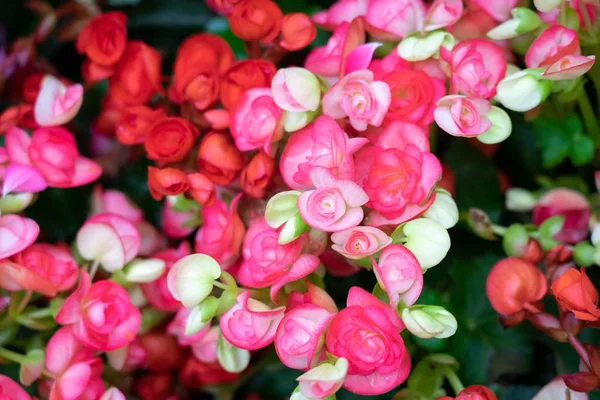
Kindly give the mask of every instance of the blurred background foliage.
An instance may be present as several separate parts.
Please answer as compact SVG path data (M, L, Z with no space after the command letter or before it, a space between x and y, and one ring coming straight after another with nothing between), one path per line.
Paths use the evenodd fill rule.
M504 256L499 241L486 241L475 236L463 225L451 230L452 248L443 263L427 272L421 302L443 305L457 317L460 327L451 339L420 340L409 343L414 365L426 354L440 352L451 354L461 363L458 373L464 384L487 384L498 393L501 400L531 399L538 389L558 375L577 371L579 359L568 345L554 342L526 324L510 329L502 328L485 295L485 280L493 264ZM585 167L577 166L589 162L593 155L581 150L581 123L572 111L558 105L552 116L541 116L533 122L525 120L523 115L512 114L513 134L492 156L487 156L469 141L445 135L437 137L436 153L454 171L457 204L464 213L472 206L486 211L493 221L505 226L524 217L506 212L503 203L502 189L507 183L532 190L560 185L588 192L592 185L593 171L600 169L598 157ZM163 56L163 73L169 74L177 46L189 35L203 31L219 34L228 41L239 59L246 58L242 42L233 36L224 17L216 15L200 0L104 0L102 10L122 10L129 16L128 38L142 40L158 49ZM48 189L26 213L40 224L45 240L70 241L87 216L92 187L62 190ZM273 362L247 380L238 393L240 399L251 393L258 393L263 400L286 398L295 389L298 372ZM149 220L157 224L160 204L150 198L146 185L146 162L142 160L126 166L114 179L101 182L106 186L123 190L144 209ZM0 43L4 45L31 32L35 26L36 16L24 7L25 0L0 0ZM39 48L39 56L55 67L60 74L74 81L81 81L80 66L84 58L75 52L73 44L52 39ZM75 122L82 153L86 152L90 124L98 114L106 85L98 85L86 92L84 105ZM327 289L342 308L349 288L356 285L371 291L375 283L374 274L364 271L349 278L325 278ZM294 11L310 14L331 4L332 0L276 0L284 13ZM301 65L308 49L290 55L283 60L284 65ZM341 391L338 400L365 399L391 399L393 394L365 398ZM586 330L582 335L582 341L600 344L599 330ZM313 46L324 44L329 35L320 30ZM0 98L0 111L9 104L7 87ZM593 269L588 272L596 283L600 283L600 273ZM0 372L15 376L18 371L0 366ZM600 399L598 393L590 393L590 399ZM60 5L60 0L48 1L55 6Z

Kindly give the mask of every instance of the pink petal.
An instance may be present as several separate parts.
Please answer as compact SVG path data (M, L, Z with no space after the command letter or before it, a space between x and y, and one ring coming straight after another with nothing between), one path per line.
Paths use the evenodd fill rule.
M433 203L435 199L435 191L425 204L417 205L419 204L409 204L400 216L396 218L391 220L386 218L376 211L372 211L369 213L366 225L376 227L380 226L391 225L396 226L400 224L408 221L417 217L426 211Z
M91 286L91 279L87 272L82 271L80 277L80 282L76 291L68 297L62 305L55 319L60 324L66 325L75 323L80 319L82 302L84 298L87 294Z
M293 264L291 269L282 279L272 286L270 292L271 300L277 305L275 298L279 290L287 283L296 281L305 277L312 273L320 265L320 259L314 255L304 254L299 257Z
M387 83L382 81L376 81L369 84L374 94L377 101L377 112L375 116L369 121L370 124L376 126L380 126L389 108L391 101L391 92L389 87Z
M51 372L57 375L62 374L68 367L81 346L73 334L71 327L67 326L59 329L51 338L48 343L46 350L45 367Z
M81 107L83 99L83 87L79 84L75 84L67 87L59 80L53 76L47 75L41 82L40 90L33 109L34 117L37 124L43 127L63 125L73 119Z
M36 222L28 218L21 217L17 215L8 214L0 217L0 259L7 258L25 249L35 242L39 233L39 227Z
M336 232L352 228L359 225L363 219L364 213L362 207L353 207L348 209L344 216L334 223L329 225L327 228L327 232Z
M29 165L15 163L11 163L5 168L2 189L2 195L5 196L10 193L17 192L25 192L34 193L43 191L47 186L46 182L41 174L37 170L37 169Z
M12 127L7 130L5 140L5 144L9 159L13 162L27 165L31 165L28 154L28 149L31 142L31 137L24 131L16 127Z
M80 156L77 160L75 166L75 171L73 176L71 176L70 181L63 183L56 183L52 184L52 187L63 188L69 188L81 186L88 184L98 179L102 173L102 167L94 161Z
M564 80L575 79L585 74L591 69L595 62L595 56L568 55L549 66L542 76L547 79L552 80Z
M69 368L55 383L59 390L61 395L64 400L76 400L85 390L91 376L91 369L88 363L77 363Z
M348 55L345 62L343 75L346 75L355 71L367 69L371 62L373 58L375 50L383 44L381 43L374 42L364 44L357 47Z

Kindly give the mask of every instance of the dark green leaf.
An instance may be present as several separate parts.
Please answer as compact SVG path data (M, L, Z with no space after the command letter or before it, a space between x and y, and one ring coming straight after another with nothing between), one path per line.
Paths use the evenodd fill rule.
M541 149L544 168L551 168L563 162L569 154L571 146L571 141L569 136L561 127L561 123L555 120L540 117L534 121L534 127L539 148Z
M592 160L594 153L594 144L592 140L587 136L581 132L577 132L572 139L570 151L570 157L574 165L580 166L588 163Z

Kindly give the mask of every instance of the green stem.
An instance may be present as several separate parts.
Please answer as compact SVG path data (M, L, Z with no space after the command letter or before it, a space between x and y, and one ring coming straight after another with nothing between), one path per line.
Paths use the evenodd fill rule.
M230 290L231 288L231 287L225 284L218 281L214 281L213 284L215 286L226 291Z
M33 292L28 290L29 291L26 291L25 295L19 304L16 310L16 314L18 314L25 309L31 299Z
M500 225L492 224L491 228L493 233L499 236L504 236L507 230L508 229Z
M588 97L584 89L581 94L577 99L578 105L583 117L586 128L587 131L596 146L600 148L600 126L596 118Z
M12 351L2 347L0 347L0 358L2 358L6 360L12 361L19 364L23 364L27 362L26 356L23 355Z
M43 308L45 309L41 309L35 310L25 314L24 316L33 319L38 319L52 316L52 314L50 308Z
M448 366L442 366L441 369L456 395L458 395L458 393L464 389L464 386L454 370Z

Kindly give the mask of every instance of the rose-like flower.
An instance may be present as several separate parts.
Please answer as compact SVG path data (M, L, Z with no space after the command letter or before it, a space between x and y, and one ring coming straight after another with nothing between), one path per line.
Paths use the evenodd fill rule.
M273 63L265 60L254 59L252 60L244 60L234 63L225 73L220 84L220 98L221 102L226 109L233 109L236 105L240 97L247 91L254 88L261 88L270 87L273 78L277 70Z
M403 326L395 311L369 293L357 287L352 287L348 294L347 307L338 313L331 322L326 335L326 350L337 357L342 357L348 360L348 372L343 386L348 390L359 395L376 395L385 393L396 387L406 379L410 371L410 357L399 333Z
M169 98L176 103L180 104L187 100L192 102L195 107L201 110L208 108L216 99L219 92L219 76L224 73L232 64L234 60L233 52L227 41L216 35L205 33L191 35L178 48L173 70L173 81L169 91Z
M215 185L229 185L235 178L244 166L243 156L233 143L230 136L219 132L211 132L204 136L200 144L197 161L199 171L212 181Z
M437 102L437 107L434 112L435 121L443 130L452 135L462 137L475 137L487 131L491 128L492 124L486 114L491 110L491 103L484 99L470 98L466 96L456 95L450 95L444 97Z
M393 39L402 38L411 33L418 32L423 28L425 19L425 6L422 0L372 0L369 4L367 13L364 20L369 24L368 28L369 32L377 37L384 39Z
M78 288L62 305L56 317L57 322L64 325L71 325L76 338L86 346L92 349L102 351L113 350L125 345L133 340L137 334L141 323L141 315L138 309L132 304L126 291L113 281L100 281L92 284L89 275L82 271L80 284Z
M372 72L368 70L359 70L351 73L343 77L340 81L333 85L323 98L323 113L335 119L349 117L350 124L356 129L361 131L366 130L368 125L376 126L380 126L388 110L391 99L390 89L386 82L380 81L374 81Z
M457 393L457 397L453 398L448 396L439 397L437 400L497 400L497 398L493 392L485 386L477 385L471 385ZM534 400L543 400L536 397ZM559 380L562 381L562 379Z
M216 200L214 204L210 206L206 206L202 208L202 219L203 223L195 237L194 248L196 253L201 253L206 254L214 258L225 271L238 260L245 232L245 227L238 214L237 210L237 206L241 196L237 196L231 203L229 209L223 200Z
M122 115L116 126L116 136L120 143L127 145L143 144L150 129L156 121L161 120L166 117L166 113L162 108L154 109L148 107L144 105L139 105L135 106L129 107L122 113Z
M451 51L447 50L443 46L440 50L440 54L443 60L448 64L451 75L451 82L450 93L460 93L469 96L488 99L496 95L496 87L501 80L505 77L507 64L502 49L496 44L488 40L482 39L472 39L461 42Z
M525 304L535 302L541 299L546 294L547 288L547 281L541 271L532 264L519 258L510 257L502 260L495 264L487 277L486 288L486 292L489 300L493 308L499 313L505 315L512 315L522 310Z
M591 214L590 204L586 197L574 190L566 188L555 188L547 193L539 199L533 208L532 222L539 226L547 219L554 216L561 215L566 217L561 231L554 236L555 239L565 243L574 244L584 240L589 234L588 222Z
M310 18L305 13L289 13L284 16L283 19L281 31L281 37L279 44L281 47L289 51L297 51L309 45L313 41L316 36L316 29Z
M256 198L263 198L267 188L275 171L275 160L264 152L262 151L255 155L245 168L242 171L240 175L240 183L244 192L250 196Z
M569 80L578 78L588 72L593 66L595 62L595 56L567 55L548 67L542 76L546 79L553 80Z
M288 298L287 306L286 310L288 313L296 307L307 304L312 304L317 306L326 310L331 314L337 314L338 309L334 301L328 293L323 289L313 284L309 281L306 280L307 292L303 294L295 291L291 292Z
M421 293L423 286L423 273L420 265L415 257L406 247L394 244L387 247L382 251L377 264L373 259L373 268L378 281L384 291L388 294L390 300L390 304L395 310L401 300L405 306L411 306L416 302Z
M370 227L358 226L353 228L331 234L331 239L333 244L331 248L347 258L356 260L370 256L381 250L391 243L392 239L382 231L376 228Z
M102 168L95 162L79 155L73 134L61 127L52 127L50 128L40 128L34 131L33 137L29 137L25 132L17 128L10 128L6 136L6 149L11 161L35 167L43 176L49 187L67 188L85 185L97 179L102 174Z
M322 307L310 303L300 305L287 312L279 324L275 338L275 346L279 359L287 366L294 369L307 370L313 367L320 357L324 341L325 332L334 315L330 313Z
M152 255L152 257L165 261L166 267L162 275L157 279L148 283L144 283L140 285L145 297L152 306L160 311L173 312L180 308L181 303L173 297L168 288L167 279L168 273L175 263L191 253L188 243L184 241L175 249L166 249Z
M566 311L572 311L577 319L588 321L597 321L600 317L600 310L598 307L598 292L588 277L584 267L581 272L574 268L570 268L561 275L552 285L551 289L559 305Z
M31 396L17 383L8 377L4 375L0 375L0 395L3 399L8 400L31 400Z
M260 301L252 299L248 291L245 291L237 297L237 302L233 307L220 317L220 326L222 334L230 343L239 348L247 350L256 350L267 346L273 342L278 327L280 322L284 316L285 307L280 307L272 309Z
M565 27L561 25L553 25L544 30L534 41L529 48L525 58L525 62L528 68L548 67L560 60L564 57L570 55L579 55L581 52L578 36L576 31Z
M161 225L163 233L170 239L182 239L188 236L197 228L201 221L198 216L199 210L195 207L191 207L187 210L177 210L175 207L180 197L167 197L163 204L160 215L161 219Z
M277 4L270 0L248 0L239 3L234 7L232 12L228 17L231 30L236 36L244 40L253 41L259 40L265 43L271 42L278 35L281 28L283 13Z
M161 169L150 166L148 168L148 185L151 196L156 200L161 200L165 196L175 196L186 192L190 186L187 176L184 172L176 168L165 168Z
M248 151L263 148L269 154L272 142L277 141L281 135L281 126L279 122L282 110L274 103L270 88L255 88L247 91L241 96L232 112L232 120L230 126L231 135L234 137L236 146L240 151Z
M150 129L144 142L144 146L146 150L148 158L155 160L160 164L170 163L180 161L186 156L191 149L195 138L198 134L197 128L188 121L178 117L167 117L156 122Z
M12 214L8 214L0 216L0 259L8 258L22 251L34 243L38 236L39 232L39 227L35 221L31 219Z
M314 167L309 173L311 180L317 189L304 192L298 197L298 208L303 220L312 227L328 232L339 232L357 226L363 219L363 211L361 207L368 202L369 198L363 189L352 181L336 179L325 167Z
M155 94L163 92L162 84L161 65L161 56L157 50L140 41L128 41L125 51L115 70L109 82L109 89L112 97L121 104L130 105L137 105L145 103L152 99Z
M97 16L90 21L80 32L75 43L77 51L82 54L86 54L92 62L101 66L108 67L112 66L119 61L125 50L127 39L127 32L126 28L127 20L127 16L121 12L109 12Z
M316 167L325 167L334 175L341 179L354 179L355 168L353 155L369 141L365 138L355 138L349 139L348 136L332 118L327 116L320 116L312 124L290 136L281 157L279 169L286 184L293 189L309 189L313 187L309 174L310 170Z
M83 86L80 84L66 85L52 75L48 75L42 80L40 90L35 103L33 111L35 120L38 125L43 127L64 125L73 119L81 107L83 100Z

